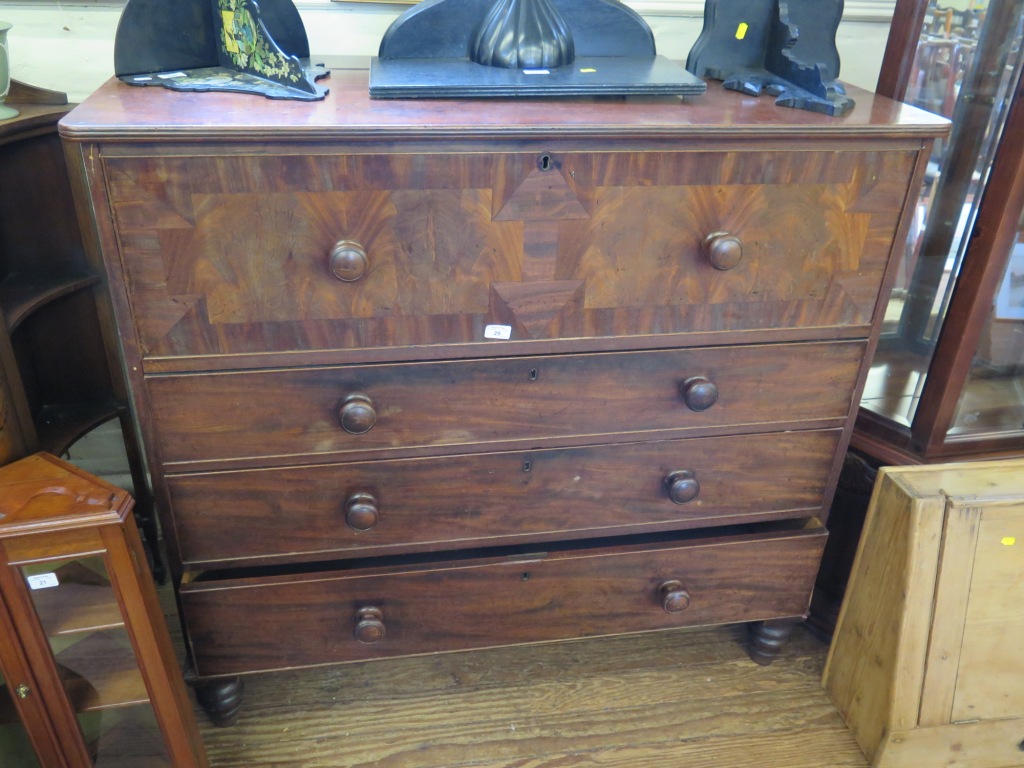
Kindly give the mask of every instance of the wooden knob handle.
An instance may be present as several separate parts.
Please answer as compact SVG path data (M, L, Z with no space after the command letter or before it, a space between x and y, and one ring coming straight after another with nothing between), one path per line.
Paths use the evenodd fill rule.
M716 269L724 271L733 269L741 262L743 254L742 242L738 237L726 232L716 232L708 234L703 243L704 253L710 264Z
M692 411L699 412L709 409L718 401L719 391L716 384L703 376L687 378L680 386L680 393L686 406Z
M700 486L693 471L689 470L674 471L666 477L665 481L669 498L672 502L680 505L688 503L697 498L700 492Z
M353 529L359 531L369 530L376 526L379 521L379 512L375 497L368 493L355 493L348 498L345 505L346 510L345 515L346 523Z
M676 613L687 609L690 603L690 596L687 590L683 586L680 580L673 580L664 581L659 588L659 594L662 606L665 611L671 613Z
M376 643L385 637L386 630L381 609L374 607L365 607L358 610L354 637L358 642L366 644Z
M373 401L366 395L362 393L354 393L347 396L343 401L339 410L339 421L344 430L353 434L362 434L367 432L374 426L376 419L376 413Z
M340 240L334 246L329 255L329 269L336 278L344 282L354 282L364 277L368 269L369 263L367 253L363 246L357 242L348 240Z

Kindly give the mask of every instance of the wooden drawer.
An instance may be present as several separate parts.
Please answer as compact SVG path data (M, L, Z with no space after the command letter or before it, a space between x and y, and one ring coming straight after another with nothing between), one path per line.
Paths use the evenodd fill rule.
M373 658L802 615L806 610L826 532L820 526L796 530L632 545L618 548L565 550L418 566L390 566L367 571L327 572L185 584L180 593L198 673L204 677ZM366 639L378 634L383 624L383 638L369 643L355 639L359 629ZM670 612L662 605L667 596L677 612Z
M545 439L587 436L587 442L598 443L594 436L705 430L727 427L795 423L835 427L844 425L865 346L859 341L745 347L496 359L436 363L333 367L151 377L147 381L163 457L167 470L258 459L260 464L292 462L297 457L384 453L396 450L524 442L539 448ZM715 386L718 400L702 410L710 402L697 396L711 392Z
M339 464L269 470L232 471L167 477L183 562L194 567L258 558L264 560L423 549L458 548L543 540L564 536L594 536L763 519L805 511L805 516L816 515L822 504L841 431L830 430L596 446L592 447Z
M859 328L866 336L914 161L914 151L820 151L469 153L264 156L240 153L221 157L114 157L103 160L134 318L146 358L168 358L223 355L485 343L488 326L505 326L512 341L793 329ZM716 232L738 237L743 257L735 266L732 241L718 239L713 259L704 244Z

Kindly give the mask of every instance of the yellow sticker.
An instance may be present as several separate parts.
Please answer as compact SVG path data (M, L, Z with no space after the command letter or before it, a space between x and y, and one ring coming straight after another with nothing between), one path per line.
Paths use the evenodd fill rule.
M1008 536L1001 539L1001 543L1005 546L1011 546L1015 545L1016 541L1015 537Z
M239 49L234 34L234 11L221 11L222 15L223 24L224 42L226 50L232 53L238 53Z
M747 23L742 22L738 25L735 36L737 40L743 40L749 28Z
M597 70L594 68L581 68L579 73L595 73Z

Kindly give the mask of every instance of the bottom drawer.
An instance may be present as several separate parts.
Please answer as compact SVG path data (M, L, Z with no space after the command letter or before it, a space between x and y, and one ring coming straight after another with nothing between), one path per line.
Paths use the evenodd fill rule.
M759 527L759 532L653 540L625 545L525 552L417 565L378 565L356 569L187 583L181 586L181 603L198 675L217 676L375 658L777 618L805 614L827 531L815 520L804 526L797 521Z

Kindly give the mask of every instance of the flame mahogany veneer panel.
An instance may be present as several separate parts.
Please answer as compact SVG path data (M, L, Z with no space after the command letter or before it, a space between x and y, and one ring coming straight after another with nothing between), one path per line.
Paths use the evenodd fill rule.
M915 156L914 152L722 152L550 153L548 171L539 170L537 153L152 157L110 158L104 163L139 331L147 358L482 342L487 324L509 325L513 341L869 325ZM340 282L327 269L328 252L342 239L360 243L369 255L366 275L353 283ZM737 268L722 272L710 265L701 248L707 235L724 230L742 239L745 256Z

